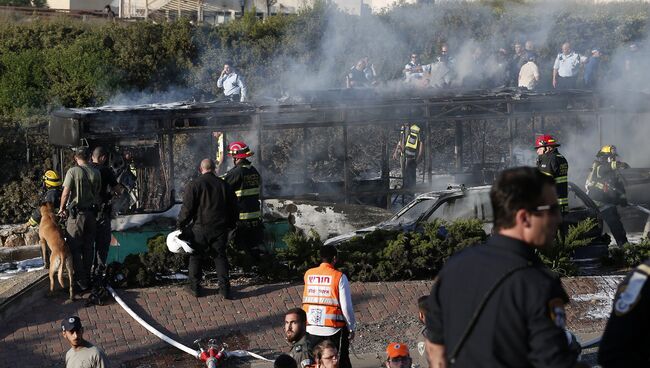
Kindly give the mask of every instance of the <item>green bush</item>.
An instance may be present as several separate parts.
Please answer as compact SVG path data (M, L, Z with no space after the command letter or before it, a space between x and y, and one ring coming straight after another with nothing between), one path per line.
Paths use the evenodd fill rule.
M438 219L433 222L425 224L422 232L408 232L390 231L378 229L363 236L358 236L338 245L341 270L345 272L352 281L387 281L431 278L437 274L446 260L455 252L469 245L479 243L487 238L480 221L475 219L450 222ZM284 241L288 244L287 250L279 254L280 261L286 262L296 275L301 275L308 269L318 264L317 252L322 243L316 234L305 235L298 232L286 234Z
M160 234L147 240L147 253L127 255L123 263L123 268L128 287L144 287L157 284L161 280L160 276L178 272L187 268L188 260L188 255L183 253L179 254L171 253L167 248L165 235Z
M627 243L620 247L609 247L609 257L605 260L605 264L622 267L635 267L650 258L650 238L643 238L639 243Z
M576 249L589 245L595 239L584 236L597 225L596 219L590 218L579 223L575 226L570 226L566 237L562 238L558 231L557 244L552 247L539 252L540 257L547 267L561 276L572 276L577 274L577 266L571 261Z

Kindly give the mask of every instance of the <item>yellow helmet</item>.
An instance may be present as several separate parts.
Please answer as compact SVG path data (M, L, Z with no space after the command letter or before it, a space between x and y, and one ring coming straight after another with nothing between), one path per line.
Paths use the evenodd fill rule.
M420 127L417 125L415 124L413 124L410 126L410 130L415 133L418 133L420 131Z
M617 155L616 151L616 147L613 145L604 145L600 150L598 153L600 154L598 155L606 155L615 156Z
M52 170L47 170L43 176L43 180L46 186L51 187L58 187L62 185L61 179L59 175L56 171Z

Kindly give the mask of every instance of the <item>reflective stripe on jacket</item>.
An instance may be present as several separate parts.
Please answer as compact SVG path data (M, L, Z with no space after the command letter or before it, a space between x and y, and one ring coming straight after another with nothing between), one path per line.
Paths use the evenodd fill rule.
M419 139L420 129L417 125L412 125L411 127L407 128L408 129L402 133L406 134L405 141L404 152L407 158L415 158L417 155L417 151L419 147L420 141Z
M347 325L340 305L339 284L343 274L328 263L323 263L318 267L310 269L304 275L303 308L307 315L307 325L341 328Z
M567 160L556 150L554 150L539 156L537 160L537 167L541 172L554 178L556 185L556 190L558 198L558 203L560 206L562 212L568 212L568 172L569 166Z
M253 167L249 161L245 160L226 173L223 178L233 189L238 200L239 210L239 220L259 220L262 216L260 209L260 198L261 178L259 172Z

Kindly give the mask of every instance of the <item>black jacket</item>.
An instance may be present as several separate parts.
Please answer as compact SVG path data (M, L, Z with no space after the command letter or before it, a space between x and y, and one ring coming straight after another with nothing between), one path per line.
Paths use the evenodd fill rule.
M194 228L222 230L235 228L236 221L238 217L238 212L236 198L231 188L221 179L212 173L205 173L190 183L186 186L183 198L183 204L177 220L178 229L184 229L191 225Z
M251 164L248 160L243 160L224 175L224 179L234 191L238 201L239 209L239 220L252 220L256 221L261 218L260 199L261 177L259 173Z
M445 345L448 359L452 354L475 312L487 293L503 275L516 268L525 267L513 273L503 281L489 299L472 332L460 351L454 367L573 367L576 362L578 353L570 350L564 331L564 305L569 299L561 284L559 278L547 269L531 247L515 239L499 235L492 235L486 244L470 247L453 256L444 266L432 288L426 317L427 327L427 337L431 342Z
M567 212L568 208L568 174L569 166L567 161L563 155L559 153L557 149L539 156L537 160L537 166L539 170L548 175L553 177L556 182L556 190L559 204L560 204L562 212Z
M40 224L41 216L40 210L40 206L44 203L52 203L55 211L59 208L62 192L61 188L50 188L42 195L35 207L29 220L29 224L33 226Z
M599 363L603 368L618 367L633 368L650 367L650 314L650 282L646 281L650 274L650 259L646 261L631 272L621 284L614 300L612 313L607 323L599 349Z

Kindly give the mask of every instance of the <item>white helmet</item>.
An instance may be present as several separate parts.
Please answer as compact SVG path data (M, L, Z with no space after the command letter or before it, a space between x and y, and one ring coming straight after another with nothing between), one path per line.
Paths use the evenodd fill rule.
M193 250L188 242L183 240L179 239L180 233L181 235L181 230L176 230L168 234L166 241L167 246L169 250L173 253L193 253Z

